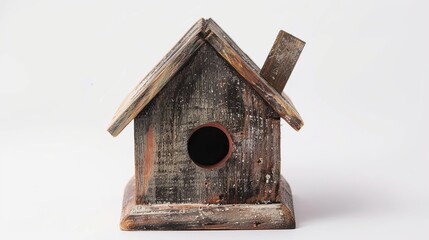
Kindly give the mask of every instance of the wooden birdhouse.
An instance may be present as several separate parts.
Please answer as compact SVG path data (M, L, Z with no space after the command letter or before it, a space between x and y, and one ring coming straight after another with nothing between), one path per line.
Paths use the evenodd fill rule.
M135 175L126 186L121 219L121 230L184 229L258 229L295 228L295 221L290 187L280 173L280 123L282 118L294 129L298 130L303 126L303 121L291 101L282 91L305 43L281 30L261 70L212 19L200 19L161 61L123 101L113 118L108 130L115 137L134 119L135 161Z

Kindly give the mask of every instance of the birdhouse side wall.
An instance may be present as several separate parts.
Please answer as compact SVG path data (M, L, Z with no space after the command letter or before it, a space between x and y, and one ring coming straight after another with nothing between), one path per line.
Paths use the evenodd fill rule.
M210 204L259 203L276 202L279 190L280 172L280 118L272 109L240 75L209 45L205 43L189 61L167 84L139 114L135 119L135 162L136 196L137 204L178 203L206 203ZM214 122L222 125L230 135L233 143L231 157L220 166L213 168L204 168L197 165L190 159L187 148L188 139L194 129L204 124Z

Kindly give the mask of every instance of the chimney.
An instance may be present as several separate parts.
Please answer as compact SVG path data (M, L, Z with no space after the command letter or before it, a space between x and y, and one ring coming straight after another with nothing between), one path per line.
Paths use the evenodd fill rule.
M266 60L261 70L260 74L277 92L282 93L282 92L301 53L304 47L305 43L301 40L282 30L281 29Z

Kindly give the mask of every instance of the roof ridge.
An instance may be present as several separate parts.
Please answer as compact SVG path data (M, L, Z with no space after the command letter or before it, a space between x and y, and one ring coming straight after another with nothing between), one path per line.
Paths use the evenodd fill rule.
M271 107L295 129L298 130L302 127L303 123L302 119L289 98L279 93L259 74L260 69L211 18L207 19L201 18L193 25L179 41L161 60L137 86L128 94L119 107L109 125L108 130L113 136L117 136L159 92L174 75L193 55L204 43L208 43L242 76Z

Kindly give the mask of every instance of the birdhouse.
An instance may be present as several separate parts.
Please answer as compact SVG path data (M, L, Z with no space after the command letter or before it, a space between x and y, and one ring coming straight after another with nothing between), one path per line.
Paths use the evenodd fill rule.
M280 173L280 128L281 118L297 131L302 127L303 121L291 101L282 91L304 46L304 42L283 31L279 34L261 70L212 19L200 19L160 62L131 92L119 107L107 130L115 137L134 119L135 163L135 175L125 188L120 228L126 230L263 229L295 228L295 221L290 187Z

